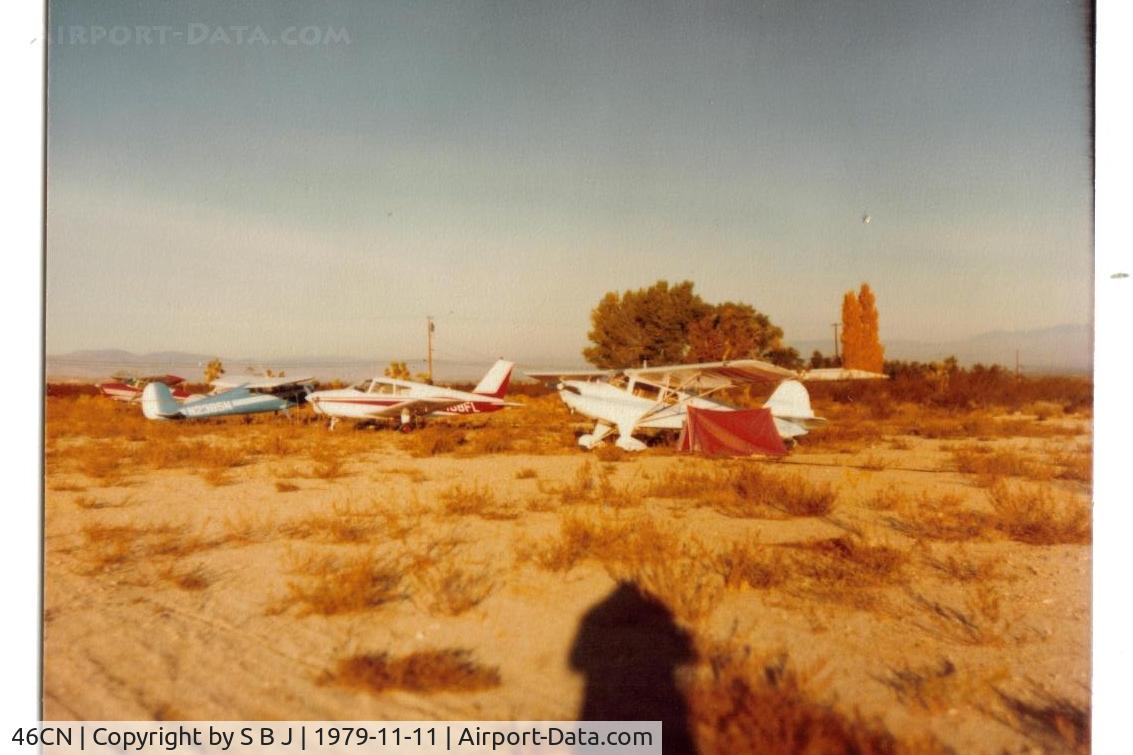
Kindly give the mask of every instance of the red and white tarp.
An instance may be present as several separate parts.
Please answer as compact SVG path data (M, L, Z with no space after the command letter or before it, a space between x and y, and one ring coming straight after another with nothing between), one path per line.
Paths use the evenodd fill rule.
M690 406L687 410L687 418L679 439L678 449L683 452L696 452L711 456L747 456L756 454L774 456L786 455L787 450L777 430L770 410L765 408L729 411L698 409Z

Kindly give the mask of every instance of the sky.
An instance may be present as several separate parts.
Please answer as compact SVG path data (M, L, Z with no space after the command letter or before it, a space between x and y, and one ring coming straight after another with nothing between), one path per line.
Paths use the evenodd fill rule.
M1090 322L1092 297L1090 55L1081 3L1032 1L500 2L169 2L53 0L49 16L47 166L47 352L118 347L136 352L178 350L234 356L340 356L415 359L424 355L425 316L437 319L437 357L577 364L591 310L605 292L689 279L706 300L750 302L784 329L787 342L829 338L844 292L867 280L877 295L882 339L951 340L986 332Z

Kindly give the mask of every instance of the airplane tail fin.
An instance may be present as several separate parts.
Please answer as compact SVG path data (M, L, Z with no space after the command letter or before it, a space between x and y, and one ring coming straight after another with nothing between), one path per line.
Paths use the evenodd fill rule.
M763 407L770 409L773 416L781 418L798 420L817 419L812 409L808 392L801 382L794 380L786 380L778 386L765 403Z
M169 419L179 414L180 407L174 398L168 385L160 382L151 382L143 390L141 401L143 414L149 419Z
M476 394L498 398L503 398L507 392L515 363L500 359L493 365L473 390Z

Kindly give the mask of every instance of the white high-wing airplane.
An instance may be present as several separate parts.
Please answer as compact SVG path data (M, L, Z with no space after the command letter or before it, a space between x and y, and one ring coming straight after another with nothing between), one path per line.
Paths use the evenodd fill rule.
M430 415L463 415L493 412L507 407L522 405L504 400L515 364L501 359L492 366L472 392L460 391L428 384L384 377L375 377L345 389L315 391L306 398L316 413L331 417L331 428L342 418L360 420L398 418L400 430L407 431L412 430L415 418Z
M638 451L647 447L633 434L642 429L681 429L686 420L688 407L734 412L735 407L710 398L712 394L727 388L754 383L781 382L764 405L771 413L780 436L787 442L807 433L810 427L826 421L813 413L808 392L800 380L832 380L881 378L885 375L857 370L827 369L798 373L761 360L746 359L734 361L623 369L570 372L527 372L529 376L542 381L555 383L561 398L570 408L598 421L593 431L577 439L584 448L593 448L616 430L618 435L615 445L625 450Z

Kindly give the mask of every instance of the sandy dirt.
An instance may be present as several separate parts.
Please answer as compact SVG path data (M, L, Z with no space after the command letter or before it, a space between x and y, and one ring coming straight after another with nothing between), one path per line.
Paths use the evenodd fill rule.
M1091 547L1087 543L1031 544L993 530L958 541L917 536L901 525L908 508L951 495L968 511L989 512L987 479L954 471L952 449L967 440L888 435L850 449L803 445L782 462L701 460L658 450L596 457L551 437L552 454L515 452L412 456L412 438L390 431L333 431L312 423L287 432L290 451L247 455L240 464L212 479L193 467L127 468L122 476L101 474L83 460L158 441L147 437L105 437L49 413L45 524L44 719L574 719L583 707L587 680L576 654L587 613L613 596L626 569L584 553L569 569L547 568L545 554L566 517L653 523L707 553L734 543L787 551L795 545L840 539L890 548L904 559L898 572L863 588L796 582L765 588L715 585L708 608L674 617L698 648L720 646L754 658L788 657L810 699L873 722L902 740L926 736L958 752L1074 751L1073 744L1011 702L1061 701L1089 713ZM748 464L836 490L836 506L822 516L728 515L696 498L647 495L668 474L730 474ZM383 653L395 658L430 649L460 649L479 667L497 670L499 683L486 689L378 690L343 683L336 675L344 659ZM327 614L298 596L318 587L341 559L372 553L395 564L401 578L385 599ZM985 443L1036 459L1089 442L1089 420L1080 420L1071 436L987 438ZM268 424L228 424L196 432L195 439L218 446L271 430ZM331 441L337 444L342 468L321 479L304 455ZM1088 501L1088 482L1053 479L1034 482L1075 500ZM937 567L949 559L980 568L969 580ZM491 505L474 499L466 513L452 513L469 491L487 491ZM569 491L585 477L606 488L573 496ZM438 586L448 577L458 600L442 605ZM336 532L328 519L361 523L356 531ZM677 676L698 674L691 659Z

